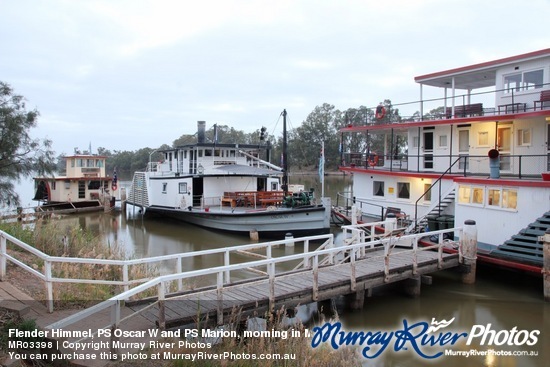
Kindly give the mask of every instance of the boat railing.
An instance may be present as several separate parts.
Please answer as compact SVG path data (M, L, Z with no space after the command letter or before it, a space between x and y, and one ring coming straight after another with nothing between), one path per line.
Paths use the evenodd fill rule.
M477 116L500 116L525 112L530 112L549 107L550 103L539 102L543 91L550 90L550 82L522 87L487 90L479 92L473 92L438 98L432 98L400 103L391 103L391 109L399 109L399 114L395 114L390 110L381 118L377 118L375 112L378 106L360 108L355 115L354 119L347 120L348 126L373 125L378 125L436 120Z
M313 276L312 293L313 300L317 300L320 286L319 279L319 271L323 267L324 259L328 258L328 265L350 261L350 282L352 291L356 284L356 262L366 250L378 245L382 246L384 250L382 254L370 257L368 261L383 264L384 275L388 279L390 272L390 266L396 257L410 254L413 258L413 274L416 274L416 266L419 257L425 251L438 251L437 262L441 268L443 261L443 249L448 247L449 243L443 241L444 232L457 233L461 240L464 236L461 227L433 232L440 239L439 243L424 247L418 244L424 235L412 235L397 237L392 236L373 242L358 242L341 247L329 246L320 250L303 252L279 257L269 257L204 269L192 270L158 277L124 292L98 304L47 326L46 329L61 329L81 321L107 309L111 309L111 317L110 324L97 329L112 329L119 328L122 323L145 312L149 312L154 306L158 305L157 326L163 331L166 327L166 318L164 305L166 300L177 300L179 296L167 297L166 291L169 283L195 282L199 279L209 278L210 282L204 289L216 289L218 305L223 305L225 290L235 285L231 278L231 273L240 273L250 268L266 268L264 277L268 279L269 284L268 289L269 309L273 311L275 303L275 283L277 278L289 274L288 265L302 262L303 266L298 270L290 270L294 272L298 271L311 272ZM122 318L122 309L127 299L151 291L156 291L156 297L152 299L149 305L138 309ZM409 243L410 249L399 251L392 251L398 242ZM217 308L217 323L221 326L224 322L223 308ZM463 260L462 246L457 246L459 261ZM326 240L331 241L333 235L326 235ZM284 241L276 241L278 245L283 245ZM274 243L266 248L271 250Z
M407 220L405 213L398 208L373 203L364 198L350 197L351 192L344 191L336 193L336 207L340 208L348 218L352 216L352 206L355 205L358 209L360 214L365 213L373 213L370 215L376 218L374 213L376 210L380 212L379 220L385 220L390 212L391 213L397 214L398 222L404 225Z
M377 158L376 165L371 164L372 160L367 153L345 153L342 167L357 168L370 170L374 173L378 170L394 172L439 173L445 172L455 175L467 176L490 175L490 159L488 155L455 154L437 154L429 153L417 155L412 154L404 155L388 155ZM502 176L512 178L525 179L542 178L540 173L550 171L550 161L547 154L509 154L501 152L499 156L499 169ZM453 166L451 171L447 172L449 166ZM456 165L452 164L456 160L460 162Z
M230 268L237 262L242 261L242 256L247 255L269 259L276 258L282 254L273 250L278 247L290 245L294 246L295 252L304 252L303 257L309 258L319 242L326 247L332 247L334 243L334 236L330 234L311 236L258 243L167 255L124 260L51 256L16 238L4 231L0 231L0 281L7 280L7 263L11 262L45 283L47 305L49 312L53 312L54 307L53 298L53 284L58 283L91 284L120 286L126 292L136 285L149 281L153 278L150 273L137 272L141 277L132 278L132 271L135 266L151 265L158 268L163 264L163 270L173 274L182 273L184 269L194 266L198 263L221 264L226 268L223 272L226 285L235 280L231 273L234 269ZM112 280L76 278L71 278L60 275L55 271L64 264L79 264L83 266L93 266L99 270L102 266L108 269L118 268L120 272L118 279ZM30 253L45 265L37 270L20 256L16 254L21 252ZM193 285L183 283L183 277L176 282L176 290L180 292ZM246 267L246 269L254 268L253 264ZM206 257L210 261L205 261Z

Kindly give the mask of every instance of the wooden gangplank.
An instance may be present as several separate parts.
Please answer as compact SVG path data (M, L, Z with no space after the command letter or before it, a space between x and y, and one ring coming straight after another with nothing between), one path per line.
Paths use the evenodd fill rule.
M390 257L382 248L375 248L368 251L362 256L343 263L321 266L315 269L305 269L277 274L272 281L267 277L260 277L225 285L222 290L214 287L199 289L178 295L167 295L163 304L156 302L150 305L143 303L128 306L135 312L142 311L142 316L158 326L167 328L192 324L207 327L225 322L237 314L241 317L254 316L265 316L266 312L283 308L290 309L298 305L327 299L407 279L415 276L428 274L459 266L459 255L455 253L447 253L440 251L424 251L412 252L406 249L394 248ZM159 322L160 307L164 310L164 320Z

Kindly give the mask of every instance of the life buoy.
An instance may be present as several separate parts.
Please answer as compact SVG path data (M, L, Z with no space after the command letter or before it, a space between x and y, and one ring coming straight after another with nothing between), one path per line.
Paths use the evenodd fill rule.
M377 105L375 116L377 119L381 119L385 116L386 112L386 110L384 106L380 105L378 107Z
M370 154L367 160L368 165L372 167L373 167L377 166L379 160L379 156L377 154L373 153L371 154Z
M112 190L115 191L117 190L117 184L116 183L112 183Z

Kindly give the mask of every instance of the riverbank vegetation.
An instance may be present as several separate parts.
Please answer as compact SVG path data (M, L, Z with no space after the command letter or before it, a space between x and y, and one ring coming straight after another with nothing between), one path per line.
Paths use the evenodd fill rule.
M67 225L62 222L53 220L39 220L31 226L21 224L17 222L10 223L0 222L0 229L42 252L47 255L71 258L103 259L120 260L126 259L125 251L116 243L106 243L101 239L76 224ZM68 282L59 283L53 282L54 309L89 306L94 303L107 299L121 291L122 287L117 285ZM122 267L113 265L85 264L69 261L52 265L52 277L77 280L94 279L116 281L123 281ZM35 300L45 302L46 298L44 282L20 267L10 263L8 271L10 281L25 283L25 290L29 292ZM8 242L7 249L9 254L36 271L44 274L46 264L42 258ZM158 267L140 264L129 267L129 279L145 279L158 275ZM29 277L33 282L23 282Z

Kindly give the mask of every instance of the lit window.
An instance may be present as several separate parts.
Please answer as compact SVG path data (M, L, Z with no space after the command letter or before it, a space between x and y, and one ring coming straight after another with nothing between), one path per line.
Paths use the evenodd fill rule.
M403 199L410 199L410 183L408 183L398 182L397 185L398 194L398 198Z
M499 207L500 206L500 202L501 190L499 189L489 189L488 192L488 196L487 201L488 199L488 205L491 206Z
M515 189L503 189L502 192L502 206L503 208L512 209L516 209L517 207L517 190Z
M474 204L483 204L484 196L484 192L483 188L473 188L472 191L472 201L470 201Z
M471 189L469 186L461 186L463 185L459 186L459 195L458 200L459 198L459 203L470 203Z
M385 197L384 196L384 182L382 181L374 181L373 184L373 196Z
M526 146L531 145L531 133L530 129L520 129L518 130L517 139L517 145L520 146Z

